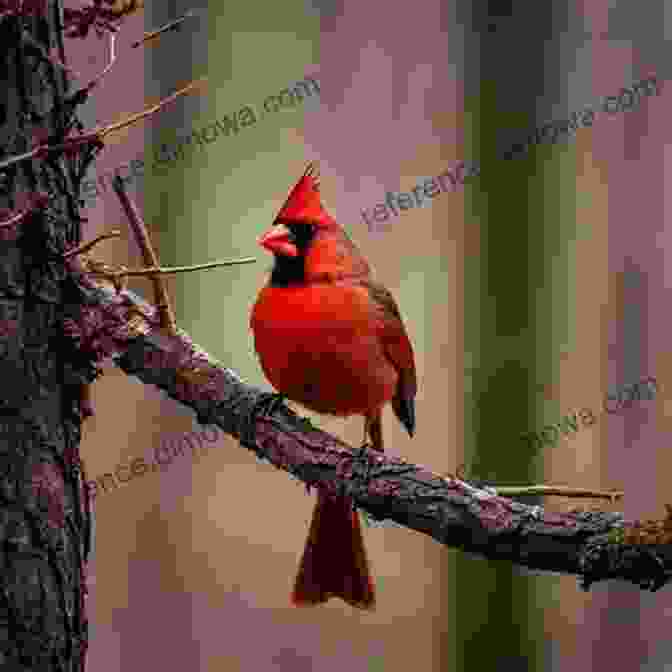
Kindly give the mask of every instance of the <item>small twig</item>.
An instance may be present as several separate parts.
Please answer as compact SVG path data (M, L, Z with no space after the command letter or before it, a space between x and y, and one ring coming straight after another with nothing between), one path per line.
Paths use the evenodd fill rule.
M100 235L87 243L83 243L72 249L64 253L63 256L65 259L84 253L103 240L121 236L121 232L119 230L115 230Z
M542 485L534 485L530 486L492 486L492 489L499 495L513 496L530 495L560 496L567 497L609 499L612 503L625 495L622 491L605 491L577 488L566 486Z
M132 44L132 48L136 48L144 43L155 39L162 33L171 30L179 30L181 22L188 18L195 15L194 10L190 10L181 17L173 21L166 24L162 27L154 31L145 34L142 39L137 41Z
M155 267L142 269L128 270L117 272L120 277L138 277L161 274L169 274L201 270L218 267L227 266L250 263L256 262L256 258L244 258L234 260L216 261L190 266L166 268Z
M129 221L131 229L142 254L144 263L149 267L159 267L159 260L152 246L146 226L134 204L127 193L122 180L118 174L113 178L113 187L119 199ZM155 303L158 309L161 326L172 334L176 334L176 319L170 303L169 296L164 281L160 276L156 275L152 279Z
M0 163L0 171L14 164L28 159L35 158L45 155L51 152L60 151L66 151L71 150L81 144L91 142L100 141L95 131L77 137L68 139L65 143L61 143L57 145L52 145L40 144L31 150L20 155L10 157Z
M122 129L156 112L169 103L175 100L179 97L188 93L192 90L207 83L207 77L202 78L191 82L186 86L164 99L160 101L155 105L141 112L131 116L121 121L101 129L97 129L93 132L102 139L107 135L111 133Z
M15 215L9 219L0 223L0 228L4 228L12 226L18 223L28 215L30 211L30 209L21 212Z
M98 85L104 76L112 67L116 59L115 50L115 41L116 37L115 33L109 33L110 41L110 59L108 64L100 74L98 75L85 87L87 91L91 91L94 87Z
M0 228L5 228L13 226L19 223L33 212L44 209L47 205L49 201L49 197L46 193L38 192L25 194L25 201L28 205L16 214L12 216L8 219L0 222Z
M101 142L104 137L110 133L117 131L138 121L152 114L177 98L206 83L206 77L194 81L148 109L109 126L95 129L78 137L70 138L64 143L52 145L41 144L29 151L22 154L10 157L0 163L0 171L5 169L16 163L58 151L68 151L88 142Z
M84 255L78 265L85 274L102 277L112 283L118 294L126 286L125 277L139 277L196 270L254 262L255 258L247 258L236 260L219 261L188 267L164 268L157 267L131 270L121 264L115 268L103 262ZM159 320L159 326L171 329L170 323L164 318L166 325ZM169 335L174 336L177 331L172 331Z
M595 490L557 485L547 485L541 484L525 486L499 486L472 477L471 480L498 495L513 496L529 496L534 495L609 499L612 503L625 495L622 491L611 491ZM469 479L465 473L465 463L458 467L456 475L448 473L438 474L443 478L448 478L462 482L466 487Z
M4 169L18 162L35 157L43 146L39 146L23 154L11 157L1 162L0 163L0 170Z

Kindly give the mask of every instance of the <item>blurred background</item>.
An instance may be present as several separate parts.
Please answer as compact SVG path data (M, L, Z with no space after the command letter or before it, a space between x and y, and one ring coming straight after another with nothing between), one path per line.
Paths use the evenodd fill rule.
M621 507L629 518L661 516L667 497L667 455L670 323L665 316L666 252L664 177L671 97L667 88L669 7L663 2L424 0L413 3L343 0L228 3L163 0L128 18L117 40L118 61L82 114L87 126L126 117L203 75L210 81L205 93L183 97L143 124L135 125L104 150L89 178L84 238L128 225L110 185L113 171L136 172L127 189L143 212L163 266L255 255L258 263L167 278L179 324L196 342L251 383L268 389L254 353L248 314L273 260L255 245L310 159L320 162L323 204L345 227L398 302L415 348L419 383L416 436L410 440L388 408L383 422L390 451L444 473L466 463L467 474L505 484L544 482L626 490ZM387 526L364 529L379 595L376 613L359 612L336 600L316 609L292 609L289 599L315 496L220 433L192 458L189 444L173 462L96 496L95 549L89 569L90 667L98 672L141 670L351 672L523 670L672 670L668 588L653 596L621 583L598 584L584 594L574 577L532 573L451 550L416 532ZM199 427L190 411L108 364L92 391L96 415L84 424L82 452L90 480L144 455L146 462ZM369 230L362 217L391 192L406 192L461 160L480 163L481 176ZM549 121L568 119L590 105L597 111L592 126L531 148L520 159L500 160L501 149ZM108 42L92 35L85 41L67 40L69 62L86 82L108 62ZM593 409L597 422L543 446L520 439L581 408ZM601 410L606 394L650 375L659 381L655 400L627 405L612 415ZM615 113L598 113L597 102L655 74L660 92ZM130 235L100 244L93 256L138 268L142 260ZM315 419L321 427L359 446L362 420ZM132 42L192 8L196 15L143 49L131 49ZM134 278L129 285L151 301L150 283ZM186 137L205 130L206 140L178 150ZM553 499L547 505L564 511L577 503Z

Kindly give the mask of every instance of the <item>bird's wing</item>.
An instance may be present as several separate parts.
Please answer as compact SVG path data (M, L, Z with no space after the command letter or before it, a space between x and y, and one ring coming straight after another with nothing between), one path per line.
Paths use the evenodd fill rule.
M417 383L413 349L405 328L396 302L391 293L382 285L368 278L366 284L370 296L375 306L380 327L380 336L386 356L399 374L399 379L395 395L392 400L392 406L395 414L412 437L415 427L415 398L417 390Z

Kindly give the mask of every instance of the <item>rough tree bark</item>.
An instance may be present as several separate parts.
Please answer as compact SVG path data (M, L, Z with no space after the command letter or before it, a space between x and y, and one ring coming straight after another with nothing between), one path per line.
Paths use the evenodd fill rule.
M20 162L0 171L0 204L3 208L2 219L23 211L25 215L18 225L0 228L0 377L2 381L0 439L0 669L37 672L82 670L87 641L87 621L84 608L85 586L83 566L89 551L91 520L79 474L69 466L78 455L82 413L80 385L96 378L96 366L69 353L62 326L64 310L74 295L61 252L80 240L78 180L96 151L92 146L75 155ZM62 8L59 2L0 2L0 68L2 87L0 98L0 150L2 159L32 149L36 139L63 138L69 130L69 95L64 70L47 57L52 48L63 57Z
M64 8L60 0L0 0L0 304L0 378L3 384L0 400L0 545L0 669L71 672L84 670L88 637L88 623L85 612L85 565L91 545L91 505L78 468L82 419L92 413L88 399L88 385L101 373L96 362L75 351L63 325L66 318L77 314L79 292L70 275L65 253L80 242L81 179L103 145L101 135L85 136L75 112L98 83L100 78L73 92L65 54L64 37L85 37L92 29L101 37L116 30L123 17L141 7L141 0L94 0L86 7Z

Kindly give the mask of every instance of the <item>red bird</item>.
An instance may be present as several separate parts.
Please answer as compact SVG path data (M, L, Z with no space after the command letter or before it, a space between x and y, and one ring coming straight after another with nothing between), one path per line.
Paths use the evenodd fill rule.
M416 376L413 351L396 303L389 291L371 278L369 265L343 229L322 207L316 168L310 163L270 228L257 242L275 256L270 280L260 292L252 311L250 324L261 366L268 380L280 394L316 412L340 416L361 415L365 418L365 440L368 433L373 449L383 450L381 411L387 401L412 437L415 425ZM356 608L371 609L375 606L375 594L357 513L349 496L329 497L318 489L317 501L292 596L293 605L317 605L335 595Z

